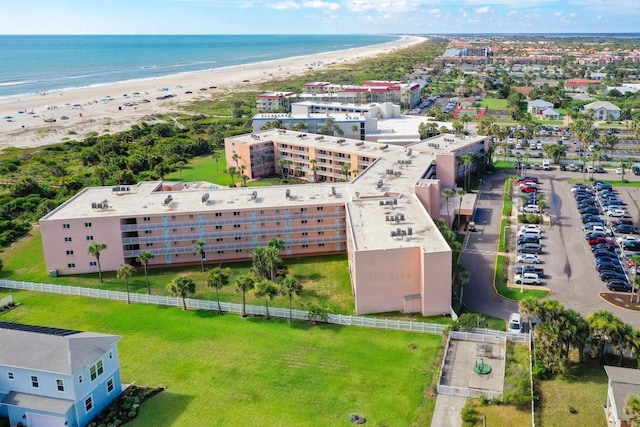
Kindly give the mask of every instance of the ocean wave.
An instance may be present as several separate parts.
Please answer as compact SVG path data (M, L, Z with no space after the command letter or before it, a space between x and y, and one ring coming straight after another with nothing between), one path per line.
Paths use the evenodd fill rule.
M0 87L5 86L16 86L34 83L38 81L35 80L29 80L25 81L14 81L4 82L0 82Z

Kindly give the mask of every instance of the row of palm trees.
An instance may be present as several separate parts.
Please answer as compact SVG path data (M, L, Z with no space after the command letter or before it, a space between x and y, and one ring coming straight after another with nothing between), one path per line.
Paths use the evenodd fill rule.
M548 300L540 301L530 296L520 301L519 308L522 315L530 319L534 317L539 319L540 323L535 327L535 340L536 345L534 354L537 361L541 362L547 371L551 373L567 373L569 366L569 352L571 348L577 349L579 353L579 362L584 362L584 356L587 351L604 362L605 353L605 347L611 348L618 357L618 365L621 365L625 354L630 352L640 359L640 331L627 324L607 310L601 309L584 317L574 310L565 308L563 304L555 300Z

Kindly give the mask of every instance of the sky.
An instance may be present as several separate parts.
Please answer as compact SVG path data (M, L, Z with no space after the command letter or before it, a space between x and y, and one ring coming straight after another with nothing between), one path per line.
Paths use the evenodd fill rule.
M612 1L608 0L349 0L0 0L0 34L382 34L499 33L593 33L640 32L640 0Z

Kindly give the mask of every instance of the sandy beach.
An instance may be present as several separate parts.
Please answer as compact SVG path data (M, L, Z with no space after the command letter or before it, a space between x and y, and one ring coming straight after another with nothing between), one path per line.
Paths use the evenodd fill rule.
M90 133L112 133L128 129L143 119L152 124L154 115L178 111L185 105L198 100L214 99L270 80L302 75L307 72L340 66L416 44L426 39L415 36L407 36L393 42L374 46L237 66L164 76L151 79L119 82L110 84L8 98L0 102L0 149L11 147L27 148L55 144L67 139L80 140ZM166 95L176 95L165 99L157 99Z

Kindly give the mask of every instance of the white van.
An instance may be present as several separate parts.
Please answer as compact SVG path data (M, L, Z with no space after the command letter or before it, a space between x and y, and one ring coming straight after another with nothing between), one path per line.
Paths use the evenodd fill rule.
M521 322L521 315L518 313L512 313L509 318L508 324L507 327L507 332L513 334L520 334L522 325Z
M543 170L550 170L550 164L549 160L545 159L544 159L542 163Z

